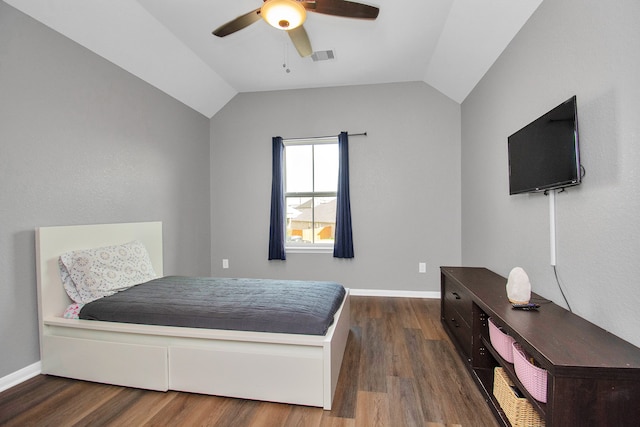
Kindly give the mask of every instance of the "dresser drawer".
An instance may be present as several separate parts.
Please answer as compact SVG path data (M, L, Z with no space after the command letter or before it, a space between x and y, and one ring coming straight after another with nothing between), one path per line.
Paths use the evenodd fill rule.
M453 337L464 354L466 355L467 359L471 359L472 343L472 330L470 325L466 323L464 319L460 316L458 312L454 310L451 310L444 313L443 319Z
M457 312L459 316L463 318L467 325L472 325L472 300L467 291L456 282L448 278L443 282L442 296L444 304L447 308L447 312L453 310Z

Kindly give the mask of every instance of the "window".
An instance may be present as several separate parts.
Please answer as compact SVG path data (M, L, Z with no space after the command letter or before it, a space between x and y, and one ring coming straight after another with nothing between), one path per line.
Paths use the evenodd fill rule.
M330 137L307 140L284 140L284 147L285 201L286 209L285 219L286 241L286 247L292 249L328 248L332 250L334 242L336 215L339 158L338 141L337 137Z

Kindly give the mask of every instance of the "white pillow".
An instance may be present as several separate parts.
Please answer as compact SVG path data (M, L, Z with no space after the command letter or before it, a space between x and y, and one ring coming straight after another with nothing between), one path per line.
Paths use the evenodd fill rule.
M133 241L125 244L86 250L79 250L62 254L59 259L59 266L61 278L65 289L70 298L77 303L87 303L156 278L147 250L140 241Z

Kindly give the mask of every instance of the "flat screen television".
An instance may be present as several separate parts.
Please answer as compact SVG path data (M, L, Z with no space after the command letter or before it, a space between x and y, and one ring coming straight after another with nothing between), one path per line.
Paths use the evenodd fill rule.
M551 190L581 184L581 169L579 153L577 109L576 95L569 99L508 137L509 185L509 191L510 195Z

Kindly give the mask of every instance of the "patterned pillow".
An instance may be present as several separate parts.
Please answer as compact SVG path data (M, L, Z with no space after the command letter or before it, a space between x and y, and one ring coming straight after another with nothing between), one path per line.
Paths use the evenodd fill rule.
M86 250L80 250L66 253L60 256L59 261L60 274L65 289L70 298L77 303L87 303L156 278L147 250L139 240L125 244Z
M79 303L74 303L70 305L69 305L65 311L63 315L64 318L71 319L79 319L79 315L80 311L84 305L85 304Z

